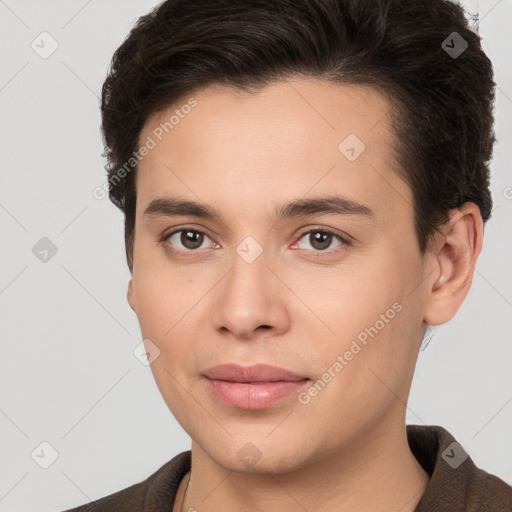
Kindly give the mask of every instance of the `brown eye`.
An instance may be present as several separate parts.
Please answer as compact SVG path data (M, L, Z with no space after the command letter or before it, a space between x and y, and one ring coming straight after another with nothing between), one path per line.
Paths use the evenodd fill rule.
M162 241L167 243L171 246L173 250L180 250L184 252L189 251L194 251L200 248L207 236L201 231L184 228L185 229L176 230L163 237Z
M300 240L304 239L308 241L314 252L336 252L336 247L341 247L349 244L347 240L339 234L326 229L315 229L304 233L301 235ZM327 251L333 244L334 238L339 240L338 246L335 246L334 251ZM305 249L310 250L306 246ZM305 247L298 247L302 249Z
M204 234L198 232L187 230L183 230L180 237L180 241L186 248L191 249L196 249L200 247L204 238Z
M329 233L319 232L314 232L309 234L309 240L314 248L320 250L325 250L330 246L332 241L333 235Z

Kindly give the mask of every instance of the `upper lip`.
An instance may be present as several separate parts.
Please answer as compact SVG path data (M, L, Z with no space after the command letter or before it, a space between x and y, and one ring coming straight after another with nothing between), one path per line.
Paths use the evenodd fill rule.
M273 366L265 364L258 364L250 366L243 366L236 364L223 364L206 369L202 374L210 379L237 382L266 382L289 381L298 381L307 379L307 377L290 371L283 368Z

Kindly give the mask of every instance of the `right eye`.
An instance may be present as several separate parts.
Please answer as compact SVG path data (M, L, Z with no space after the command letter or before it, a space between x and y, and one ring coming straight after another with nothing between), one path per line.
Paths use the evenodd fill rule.
M204 241L205 237L210 238L204 232L188 227L183 227L185 228L176 229L162 237L160 241L171 247L171 251L184 252L193 252L199 249ZM183 246L176 249L175 247L180 244Z

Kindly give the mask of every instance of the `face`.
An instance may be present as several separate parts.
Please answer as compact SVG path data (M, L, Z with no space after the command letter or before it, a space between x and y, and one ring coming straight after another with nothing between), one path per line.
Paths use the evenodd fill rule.
M218 87L204 88L148 120L140 136L141 145L151 138L156 143L140 163L136 182L137 199L133 273L127 300L136 313L148 351L160 350L151 367L160 392L175 417L192 439L194 447L225 468L240 471L287 471L309 465L342 452L348 454L379 436L388 435L405 423L405 405L424 328L425 263L420 255L413 224L412 192L394 171L393 138L388 115L390 103L375 89L295 78L273 84L252 95ZM284 368L307 380L248 391L249 385L218 385L228 397L216 394L204 374L210 368L227 362L247 366L262 363ZM198 203L219 215L210 217L165 201L171 199ZM161 126L175 114L173 127L162 134ZM249 468L245 454L259 461ZM280 398L268 399L269 393L280 393Z

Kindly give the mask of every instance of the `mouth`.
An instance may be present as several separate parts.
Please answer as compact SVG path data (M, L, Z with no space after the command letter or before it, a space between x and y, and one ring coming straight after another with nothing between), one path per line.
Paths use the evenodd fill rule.
M224 364L209 368L203 372L204 377L214 380L220 380L243 383L266 383L271 382L286 381L290 382L303 380L309 378L305 375L302 375L283 368L278 367L265 364L258 364L246 367L236 364Z
M311 379L306 376L278 367L262 364L246 367L235 364L226 364L210 368L203 372L202 379L210 393L218 400L224 404L235 408L254 410L265 409L304 388Z

